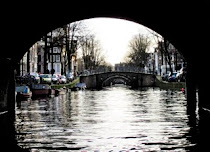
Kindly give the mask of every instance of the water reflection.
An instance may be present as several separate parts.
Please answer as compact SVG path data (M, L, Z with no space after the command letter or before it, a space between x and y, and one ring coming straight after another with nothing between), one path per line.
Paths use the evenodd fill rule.
M52 98L27 101L22 101L17 108L16 113L16 123L17 139L18 145L24 148L29 148L33 150L46 151L62 150L89 151L135 151L139 150L146 151L158 151L162 150L173 151L184 151L193 149L197 142L192 134L196 134L196 123L191 123L186 111L186 99L184 95L181 91L171 91L161 90L157 88L146 88L139 90L134 90L124 87L111 87L100 91L80 91L72 92Z

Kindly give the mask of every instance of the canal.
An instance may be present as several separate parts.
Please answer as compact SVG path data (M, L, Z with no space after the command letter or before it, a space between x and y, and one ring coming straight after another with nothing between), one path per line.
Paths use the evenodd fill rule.
M196 125L191 126L186 110L187 103L185 95L180 91L162 90L158 88L146 88L135 90L129 88L125 86L115 86L109 87L99 91L90 91L90 90L70 92L56 97L46 98L26 101L22 101L16 105L16 119L15 123L16 133L16 139L19 146L23 148L28 148L32 151L92 151L141 151L192 151L197 145L194 135Z

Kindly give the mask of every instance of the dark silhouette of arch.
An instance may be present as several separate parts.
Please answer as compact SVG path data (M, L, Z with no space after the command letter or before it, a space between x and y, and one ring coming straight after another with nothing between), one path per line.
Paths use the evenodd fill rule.
M55 3L53 2L47 3L35 1L34 3L17 2L17 3L8 1L3 4L4 9L1 10L1 36L2 40L0 60L0 65L2 73L0 76L0 127L1 140L0 144L2 149L6 148L9 152L15 145L14 130L12 131L13 126L15 103L15 95L14 88L15 84L14 79L14 70L18 65L19 61L32 45L48 32L69 23L80 20L96 17L113 17L130 20L143 25L155 31L166 38L168 40L183 54L187 62L187 100L188 102L187 111L192 118L195 114L196 102L196 88L198 89L199 101L199 109L204 115L200 120L203 122L210 117L205 117L205 115L210 115L209 111L210 107L210 102L208 102L209 95L209 88L210 84L203 74L208 72L209 66L209 58L208 54L209 50L208 44L209 39L205 38L209 33L210 26L209 21L209 11L207 2L190 2L186 3L180 2L153 2L149 1L139 2L126 2L124 6L122 1L116 5L108 3L97 3L88 1L87 3L79 1L70 1L69 5L65 3ZM201 131L202 129L203 136L200 136L204 141L209 134L208 129L199 125ZM201 147L205 149L206 144Z
M108 77L102 81L101 86L103 87L106 82L112 79L115 79L120 78L126 81L127 83L125 84L130 85L131 85L132 79L130 77L123 75L112 75Z

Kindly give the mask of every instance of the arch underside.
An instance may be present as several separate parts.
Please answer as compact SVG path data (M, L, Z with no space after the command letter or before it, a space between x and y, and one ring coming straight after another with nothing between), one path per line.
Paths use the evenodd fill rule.
M196 104L199 108L199 119L198 126L200 133L198 141L202 142L201 148L206 142L206 147L204 146L207 150L209 144L206 137L209 137L209 130L210 126L208 122L210 118L209 110L210 108L210 104L207 99L209 98L209 89L205 89L210 86L209 82L202 73L207 72L209 68L209 58L208 54L209 50L209 39L204 37L208 35L210 27L209 16L209 10L207 2L196 2L193 7L193 2L184 4L183 2L164 2L157 1L156 3L148 1L148 4L136 2L126 2L126 8L119 4L115 5L108 3L96 3L93 1L87 1L88 3L77 1L71 1L70 5L62 3L58 3L48 2L46 6L43 2L27 3L18 1L17 3L8 1L4 1L4 9L1 9L1 27L2 31L1 34L2 40L0 60L1 70L3 74L0 77L0 110L1 114L0 121L0 129L2 149L7 149L9 152L17 144L15 140L15 132L12 128L14 127L15 113L15 92L14 69L19 66L18 64L20 60L30 47L38 41L49 32L66 24L85 19L88 19L96 17L109 17L125 19L141 24L157 32L171 42L184 56L187 62L188 70L187 81L186 85L187 91L187 111L189 115L191 125L197 124L197 114L195 114ZM196 103L196 87L198 87L198 96L199 104Z
M202 41L204 40L194 39L196 37L201 38L202 32L192 32L192 28L199 29L205 29L205 27L208 27L207 24L202 24L200 21L200 16L207 17L208 13L204 12L196 12L193 7L186 7L182 4L176 3L169 4L171 3L157 2L159 3L153 2L154 5L146 4L148 2L141 3L141 6L150 6L148 7L139 7L139 4L132 2L131 4L121 5L121 7L110 6L106 7L104 3L102 8L101 4L94 3L94 5L88 2L90 4L85 4L78 1L72 1L70 5L65 5L61 3L61 7L56 7L56 11L54 11L50 8L55 8L55 3L47 3L47 5L43 3L38 5L23 4L17 4L16 7L11 7L10 3L6 9L11 13L3 17L3 28L6 32L2 36L6 40L4 43L8 51L8 46L10 46L10 50L14 52L6 51L0 55L5 58L10 58L14 61L18 62L29 49L32 45L38 41L47 33L66 24L85 19L88 19L96 17L108 17L124 19L138 23L143 25L155 31L170 41L185 57L189 58L194 55L188 45L194 42ZM11 36L18 37L11 44ZM18 17L18 25L14 26L14 22ZM166 11L168 17L164 16ZM80 6L78 7L72 7L74 6ZM27 17L25 14L27 11ZM151 14L157 14L155 15L149 15ZM149 11L151 13L146 13Z
M108 77L104 80L103 80L102 84L102 88L108 81L109 83L116 79L121 79L125 81L126 83L126 85L131 85L132 79L130 77L122 75L113 75Z

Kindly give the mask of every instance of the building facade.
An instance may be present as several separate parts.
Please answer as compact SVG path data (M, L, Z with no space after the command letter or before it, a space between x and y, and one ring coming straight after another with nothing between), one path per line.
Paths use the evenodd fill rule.
M164 43L162 42L160 42L157 48L155 48L153 57L152 57L154 61L154 67L155 73L161 75L161 76L166 74L170 72L170 67L171 64L172 71L174 72L179 70L184 67L186 63L185 62L184 58L172 44L170 42L167 46L167 51L160 49L165 49L164 47ZM169 66L169 59L170 60L170 64Z
M36 43L29 49L28 53L27 51L21 60L20 63L20 75L22 75L22 76L28 73L30 73L37 72L38 70L37 61L38 63L38 55L37 53L38 43Z
M49 50L49 56L48 69L51 74L52 69L54 69L54 73L57 74L61 74L61 48L59 47L53 47L53 48Z
M71 72L75 74L73 75L77 74L78 69L77 56L76 51L71 54L71 58L70 61L68 61L65 48L56 46L51 48L49 48L49 46L47 51L45 51L45 43L42 41L37 41L39 42L35 43L23 57L20 62L20 75L25 75L26 73L30 73L34 72L42 74L45 73L51 73L51 70L54 69L54 73L57 74L61 74L66 75ZM68 62L70 62L70 68L67 66L69 65ZM45 69L45 65L46 67L46 72Z

